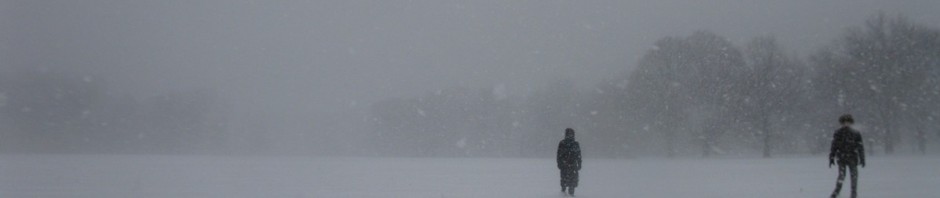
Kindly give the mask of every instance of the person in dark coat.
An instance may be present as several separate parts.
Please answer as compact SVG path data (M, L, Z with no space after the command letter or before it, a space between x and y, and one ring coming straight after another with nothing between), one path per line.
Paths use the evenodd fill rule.
M834 198L839 195L845 176L846 168L848 168L851 174L851 197L854 198L857 196L858 165L865 166L865 159L863 143L863 139L859 132L850 127L855 122L851 115L845 114L838 119L842 127L837 130L833 136L829 158L829 163L830 169L833 164L838 164L838 176L835 189L831 196Z
M557 153L557 166L560 170L561 174L561 186L563 194L567 190L569 195L574 195L575 187L578 187L578 172L581 168L581 152L579 144L575 139L575 133L573 129L567 128L565 131L565 138L559 143Z

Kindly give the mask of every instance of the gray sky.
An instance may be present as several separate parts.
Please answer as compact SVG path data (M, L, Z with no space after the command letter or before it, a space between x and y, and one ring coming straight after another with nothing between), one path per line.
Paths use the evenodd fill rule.
M589 87L600 80L628 70L654 41L665 36L683 36L702 29L711 30L739 44L755 36L774 34L788 49L804 55L831 41L847 26L861 25L864 19L880 10L892 14L903 13L914 21L935 27L940 26L940 1L924 0L888 1L879 0L697 1L582 1L564 0L530 1L207 1L171 0L163 1L55 0L0 0L0 65L82 68L77 72L109 81L115 90L143 97L152 96L168 91L201 88L213 89L228 97L244 112L274 120L289 130L320 131L352 131L365 129L356 122L366 115L369 103L389 97L408 97L448 87L461 86L476 88L504 85L513 93L524 94L557 77L571 78L582 87Z

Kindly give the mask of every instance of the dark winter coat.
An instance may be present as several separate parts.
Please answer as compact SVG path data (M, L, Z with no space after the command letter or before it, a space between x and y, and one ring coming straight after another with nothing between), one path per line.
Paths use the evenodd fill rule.
M838 129L833 136L831 147L831 151L829 157L831 162L834 158L838 158L840 164L844 163L855 164L865 164L865 157L864 152L863 139L859 132L849 127L843 127Z
M556 159L558 168L564 170L581 170L581 152L580 147L578 142L574 140L574 137L567 137L559 143L557 153L557 157Z

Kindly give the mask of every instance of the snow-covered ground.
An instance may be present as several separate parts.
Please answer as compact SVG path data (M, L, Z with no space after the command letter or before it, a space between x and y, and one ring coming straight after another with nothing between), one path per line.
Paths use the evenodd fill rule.
M0 197L93 197L97 198L152 197L410 197L562 197L553 159L419 158L345 158L161 156L59 155L33 155L29 156L0 156ZM827 197L835 184L836 168L828 169L825 157L768 159L586 159L581 174L581 186L577 190L577 197L713 197L717 198L758 197ZM869 166L860 170L860 197L940 197L940 157L876 157L869 158Z

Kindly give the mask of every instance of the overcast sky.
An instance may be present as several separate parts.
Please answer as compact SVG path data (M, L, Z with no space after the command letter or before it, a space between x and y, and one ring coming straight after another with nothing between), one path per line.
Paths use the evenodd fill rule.
M686 36L697 30L710 30L726 37L739 45L754 36L773 35L789 50L805 55L836 38L846 26L859 26L866 17L883 10L889 14L903 13L914 21L934 27L940 27L940 1L928 0L886 1L882 0L692 1L657 0L645 1L585 1L563 0L513 1L237 1L233 0L215 1L168 0L150 1L97 0L0 0L0 65L80 69L79 73L108 81L115 91L146 98L169 91L206 88L218 91L239 106L238 110L282 121L292 130L361 130L357 123L340 121L361 119L371 102L392 97L410 97L439 89L458 86L481 88L503 85L512 93L524 94L554 78L570 78L581 87L590 87L600 80L628 70L654 41L665 36Z

